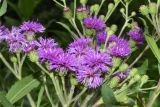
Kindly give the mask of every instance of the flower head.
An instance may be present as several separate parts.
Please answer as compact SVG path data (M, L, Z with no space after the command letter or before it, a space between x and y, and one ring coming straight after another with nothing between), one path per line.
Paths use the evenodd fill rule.
M0 26L0 42L4 40L5 40L6 36L9 32L9 30L4 26Z
M127 78L129 74L129 73L128 69L127 71L119 72L114 75L117 76L121 81Z
M77 57L83 56L90 52L94 51L93 50L89 45L90 44L92 40L89 38L81 38L76 40L70 44L68 50L67 49L68 53L69 53Z
M87 17L85 20L84 18L84 22L83 22L85 27L89 29L101 30L105 28L106 26L104 21L103 21L99 18L94 17L91 16Z
M55 70L61 70L63 72L70 70L71 71L75 71L76 69L76 65L77 67L76 61L74 57L74 56L71 55L67 53L63 53L57 56L58 57L53 58L50 60L49 61L50 65L50 69Z
M26 40L23 34L21 34L21 29L14 27L12 27L11 31L6 35L5 39L9 47L9 50L12 52L17 52L18 50L22 50L22 44L26 42Z
M144 37L143 32L141 28L137 26L134 26L134 28L132 30L127 33L127 35L128 35L139 45L143 44L144 40Z
M95 70L96 71L106 72L110 70L109 69L108 66L112 66L112 60L110 56L106 53L94 52L90 53L89 53L85 56L83 64L85 66L87 66Z
M57 43L55 43L54 39L52 39L48 38L48 39L40 37L37 41L34 42L35 44L38 48L38 49L42 49L53 48L57 46Z
M77 77L78 81L82 83L82 84L86 84L89 88L96 88L100 86L101 84L102 86L103 78L101 76L103 75L99 72L95 71L91 68L87 67L81 67L81 68L76 75L77 75Z
M50 62L51 60L56 58L60 56L58 55L60 55L64 53L63 49L59 48L48 48L46 49L41 49L37 50L37 52L39 57L39 61L42 63L46 61Z
M109 52L112 56L120 57L124 57L128 56L131 52L131 50L129 42L121 38L115 37L117 36L112 36L109 40L109 44L108 48Z
M28 32L39 33L43 33L45 29L43 25L37 22L31 21L27 21L23 23L20 27L22 31Z
M97 43L102 44L100 43L105 43L107 35L108 34L107 31L101 31L103 32L98 32L96 36L97 42Z

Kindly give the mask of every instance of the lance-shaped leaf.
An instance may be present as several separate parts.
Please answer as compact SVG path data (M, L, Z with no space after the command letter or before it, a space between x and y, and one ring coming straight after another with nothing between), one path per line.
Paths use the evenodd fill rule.
M25 78L21 80L16 82L11 88L8 92L6 96L9 101L13 104L29 93L30 91L39 86L40 82L38 80L33 78L33 76L29 76L25 77Z
M108 85L104 84L101 89L101 92L103 100L106 106L107 107L115 107L115 106L117 103L116 99L112 90Z
M4 15L6 13L7 9L7 1L5 0L3 0L2 6L0 8L0 16Z
M145 75L148 68L148 60L147 58L139 68L138 66L138 73L142 75Z
M2 106L5 107L13 107L13 105L9 102L7 98L6 98L4 93L0 93L0 104L4 105Z
M146 38L146 40L153 53L157 59L160 64L160 52L155 40L154 39L152 36L145 36Z

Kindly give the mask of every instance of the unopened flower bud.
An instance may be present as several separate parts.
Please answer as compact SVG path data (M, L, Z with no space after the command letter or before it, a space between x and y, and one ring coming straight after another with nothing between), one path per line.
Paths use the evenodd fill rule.
M105 16L104 15L100 15L99 17L101 20L105 20Z
M131 14L131 16L136 16L136 12L134 10Z
M88 0L80 0L80 3L84 6L85 6Z
M108 10L110 11L114 8L114 4L113 3L109 3L108 6Z
M114 31L110 29L108 32L108 36L110 36L114 34Z
M120 11L122 13L124 13L125 9L123 8L121 8Z
M73 78L72 76L70 79L71 85L77 85L78 84L77 79Z
M123 64L119 67L119 71L126 71L128 68L128 64L125 63Z
M152 2L152 3L149 4L149 13L153 15L155 15L157 12L157 4Z
M138 11L140 11L142 15L148 15L149 14L149 10L147 6L146 5L142 5L141 7L140 5L140 10Z
M14 56L13 55L10 59L13 63L17 63L17 58Z
M79 19L81 21L86 18L89 12L88 8L84 6L80 6L82 7L77 8L77 19Z
M38 56L37 52L35 51L31 51L29 54L29 58L31 62L38 62L39 57Z
M116 76L112 78L110 82L110 87L113 88L117 86L120 81L119 77Z
M117 57L113 57L112 60L113 64L113 68L117 68L120 64L122 60L121 59Z
M134 77L135 82L136 81L139 81L141 78L142 77L138 74L137 73Z
M114 3L117 3L121 0L114 0Z
M92 5L90 9L91 13L97 13L99 9L99 5L97 4L93 5Z
M136 68L132 68L130 71L130 76L133 77L137 74L138 74L138 70Z
M71 10L67 7L65 7L64 10L64 17L67 19L71 19L72 18L72 14Z
M147 75L143 75L141 79L141 83L144 84L148 81L149 77Z
M85 32L87 37L91 37L92 35L92 33L93 35L95 31L92 29L86 29Z
M117 30L117 24L116 26L115 24L111 26L111 30L114 32L118 31Z

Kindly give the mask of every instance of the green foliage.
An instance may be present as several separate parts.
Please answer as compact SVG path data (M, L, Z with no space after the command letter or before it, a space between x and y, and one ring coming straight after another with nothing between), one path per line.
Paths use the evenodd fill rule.
M113 107L117 102L115 97L113 91L108 85L104 84L101 89L101 92L103 100L106 106L107 107Z
M146 59L142 64L141 66L136 69L138 69L138 73L141 75L145 75L148 69L148 59Z
M153 37L149 36L145 36L146 38L146 40L151 49L158 61L160 64L160 54L159 49L156 43L156 42Z
M6 13L7 9L7 2L8 1L4 0L1 7L0 8L0 16L4 15Z
M4 93L0 93L0 104L4 105L2 106L5 107L13 107L13 105L9 102L7 98L6 98Z
M29 93L30 91L39 86L40 82L36 79L33 78L33 76L28 76L23 79L19 81L18 81L11 87L6 96L9 101L13 104Z

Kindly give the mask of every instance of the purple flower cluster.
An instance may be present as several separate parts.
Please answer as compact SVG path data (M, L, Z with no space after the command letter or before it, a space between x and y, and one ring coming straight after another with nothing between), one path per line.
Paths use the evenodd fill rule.
M85 27L89 29L102 30L106 27L106 25L104 21L99 18L90 16L86 18L86 20L85 18L83 22Z
M131 52L132 51L130 47L130 43L126 40L121 38L118 38L118 37L114 35L110 37L109 40L109 44L107 48L108 48L109 53L113 56L120 57L124 57L128 56Z
M143 44L144 40L144 37L143 32L141 28L137 26L134 26L134 28L132 30L127 33L127 35L128 35L139 45Z
M3 41L4 40L7 44L9 47L9 51L15 53L18 51L22 51L26 53L27 53L34 49L35 45L34 41L29 41L28 42L26 33L28 32L32 32L32 34L36 33L40 33L44 31L45 28L39 23L38 22L28 21L29 22L25 22L19 27L12 27L11 30L9 30L3 26L0 26L0 41Z
M30 34L40 33L44 31L45 28L40 24L36 22L28 21L29 22L25 22L18 28L14 27L10 30L2 26L0 28L0 41L6 41L6 42L9 47L10 52L16 53L17 52L21 51L27 54L31 52L32 51L36 52L39 58L39 62L42 63L47 63L49 66L50 70L56 71L60 71L74 74L78 81L83 84L88 86L90 88L96 88L102 85L105 73L109 72L112 65L112 58L111 56L121 57L125 57L129 55L131 53L131 49L128 41L125 40L114 35L109 38L108 42L107 47L106 46L107 51L103 52L99 49L95 49L92 45L94 40L90 39L92 38L87 38L83 37L73 41L73 42L69 44L68 48L65 50L59 47L57 43L53 39L49 38L43 38L41 37L37 39L29 40L27 39L27 35ZM88 18L84 20L84 25L88 28L92 29L101 30L106 26L104 22L101 20L97 18L93 17L88 17ZM97 42L103 45L105 41L107 36L107 32L106 31L102 31L97 33Z

